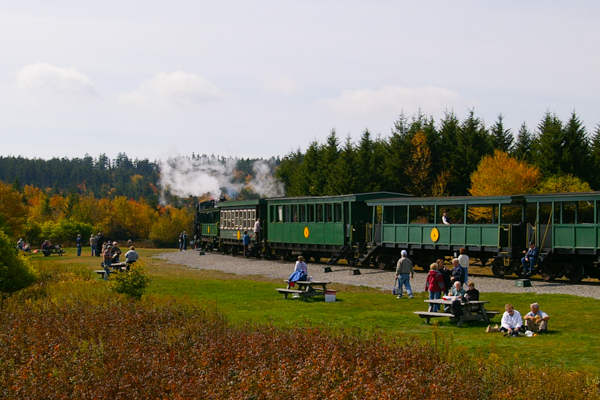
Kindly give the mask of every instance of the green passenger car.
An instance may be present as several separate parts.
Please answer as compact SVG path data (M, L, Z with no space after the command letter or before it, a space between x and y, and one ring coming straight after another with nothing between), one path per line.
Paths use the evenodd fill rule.
M236 255L243 250L243 246L242 239L245 231L251 236L252 250L254 256L259 252L264 252L263 243L263 238L266 238L266 231L263 218L266 214L266 200L262 199L254 199L256 200L234 201L228 201L220 202L216 205L219 210L219 241L220 249L223 253ZM261 227L261 232L257 238L253 231L257 219Z
M523 248L524 232L521 221L524 214L524 199L519 196L501 196L479 197L465 196L463 197L446 197L383 199L369 201L368 204L373 207L378 222L375 226L373 241L379 247L376 253L379 266L392 268L398 259L401 250L407 250L411 258L426 271L430 264L440 258L456 257L460 248L465 248L472 259L479 259L483 265L498 258L515 258Z
M323 258L328 258L330 263L335 263L341 259L345 259L352 264L360 256L364 249L366 241L372 227L372 208L367 205L366 201L375 199L404 196L403 194L387 192L343 195L339 196L273 198L267 199L267 221L269 245L272 255L280 256L284 259L290 260L301 254L318 262Z

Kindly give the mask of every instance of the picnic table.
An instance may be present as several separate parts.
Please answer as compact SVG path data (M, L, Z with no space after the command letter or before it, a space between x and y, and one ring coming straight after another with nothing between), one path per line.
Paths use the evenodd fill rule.
M58 246L54 246L50 248L43 248L40 250L43 254L46 258L46 256L50 256L52 254L57 254L60 256L62 256L66 251L60 247Z
M294 287L286 279L284 282L288 283L287 288L279 288L275 289L280 293L283 293L285 299L290 294L298 295L299 298L300 296L305 302L308 297L321 296L325 296L326 293L333 293L337 291L327 290L327 285L331 283L327 281L298 281L294 282Z
M427 324L429 324L431 318L445 317L457 322L457 326L461 326L464 321L484 321L489 324L489 319L500 313L497 311L489 311L485 309L485 304L490 303L487 301L466 301L461 303L462 309L462 315L459 316L452 313L452 304L455 299L435 299L431 300L425 300L429 305L428 311L419 311L413 312L420 317L425 319ZM440 305L440 311L435 312L431 311L434 304ZM446 309L447 306L448 311L441 311Z

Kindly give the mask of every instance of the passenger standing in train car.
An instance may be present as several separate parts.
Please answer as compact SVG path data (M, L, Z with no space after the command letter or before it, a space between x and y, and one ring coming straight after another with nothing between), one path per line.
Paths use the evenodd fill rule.
M448 218L447 213L445 209L443 212L442 219L442 221L444 225L450 225L451 223L449 217Z
M259 239L261 227L260 224L260 218L257 218L255 222L253 230L254 234L254 240L256 244L260 243L260 237Z
M398 283L399 294L398 294L397 298L400 299L402 298L403 290L403 286L406 287L407 292L410 299L412 299L413 295L410 283L410 279L414 277L414 268L411 260L407 258L407 254L406 250L401 250L401 257L398 262L395 276Z
M451 270L447 268L447 267L442 259L438 259L437 262L438 266L438 270L441 273L444 280L444 294L446 294L447 295L452 285L451 274Z
M468 281L469 256L466 254L466 250L464 247L459 249L459 255L458 257L459 263L463 269L463 284Z

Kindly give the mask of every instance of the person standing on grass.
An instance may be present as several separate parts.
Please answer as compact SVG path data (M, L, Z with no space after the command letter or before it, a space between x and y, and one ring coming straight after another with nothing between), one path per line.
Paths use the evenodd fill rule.
M187 235L185 231L182 232L182 237L183 251L187 251Z
M181 232L179 236L179 251L182 251L183 249L183 232Z
M120 262L120 256L122 253L116 241L115 240L112 244L113 261L116 263Z
M462 267L457 257L452 260L453 268L451 272L451 279L452 283L459 282L460 282L462 286L464 283L464 272Z
M512 304L509 303L505 305L505 311L502 317L500 331L505 333L510 336L517 337L523 325L523 321L520 313L516 310Z
M537 302L530 304L531 311L524 317L527 329L535 333L543 333L547 332L547 326L549 318L548 314L540 310L539 305Z
M82 243L81 234L78 234L76 240L77 257L81 256L82 247Z
M102 247L104 243L104 238L102 232L99 232L96 238L96 256L99 258L104 250L104 248Z
M446 294L447 295L452 285L451 276L451 270L447 268L447 267L442 259L438 259L436 262L438 266L438 270L441 274L443 278L444 282L444 294Z
M110 269L112 265L113 254L112 251L112 246L109 244L107 244L103 252L103 268L105 272L104 276L104 280L108 280L110 272Z
M96 255L97 249L97 237L93 234L91 234L90 239L91 256L93 257Z
M467 282L468 282L469 257L466 253L466 249L463 247L459 249L459 254L458 259L461 266L463 270L463 281L462 279L463 284Z
M429 292L429 299L432 300L441 298L441 294L444 290L444 279L442 275L438 270L438 264L433 262L430 266L430 269L426 279L425 290ZM435 312L439 311L440 305L438 304L432 304L432 311Z
M399 293L397 297L398 299L402 298L403 291L403 287L405 287L407 291L409 298L412 299L413 295L410 283L410 279L414 277L414 268L411 260L407 256L406 250L401 250L401 257L397 263L397 267L395 276L395 280L397 280L398 284Z

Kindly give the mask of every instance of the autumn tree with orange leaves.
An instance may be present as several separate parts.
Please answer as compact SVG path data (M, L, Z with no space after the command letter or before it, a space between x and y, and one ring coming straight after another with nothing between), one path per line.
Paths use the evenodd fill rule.
M479 164L477 170L471 174L471 187L469 191L471 195L475 196L496 195L509 195L534 193L542 177L539 169L524 162L511 157L507 153L497 150L492 155L483 157Z

